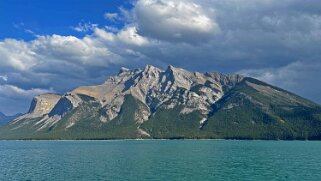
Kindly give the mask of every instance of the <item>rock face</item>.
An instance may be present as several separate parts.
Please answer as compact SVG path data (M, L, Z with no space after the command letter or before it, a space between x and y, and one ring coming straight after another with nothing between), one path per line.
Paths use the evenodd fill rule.
M36 96L32 101L28 114L32 115L36 117L42 116L49 113L54 107L57 103L61 97L61 96L54 94L44 94L42 95Z
M186 105L186 109L182 112L191 112L194 110L201 110L206 114L211 110L210 105L214 103L224 95L224 89L228 89L243 79L240 75L228 76L217 73L202 74L197 72L193 73L186 70L169 66L166 72L153 66L148 65L142 70L138 69L132 70L122 68L117 76L110 77L104 84L96 86L84 87L80 87L72 91L71 93L87 95L94 98L100 102L102 106L106 108L106 120L111 120L118 116L122 105L124 101L124 96L130 94L150 108L147 110L141 110L136 119L142 121L147 120L152 113L161 106L172 107L176 105ZM163 104L168 101L173 102L169 105Z
M171 66L164 70L148 65L143 69L133 69L121 68L118 75L110 77L102 85L79 87L63 95L47 94L36 96L32 102L28 113L9 123L4 129L6 136L0 135L0 137L31 139L104 139L127 138L226 138L255 139L314 139L319 138L318 130L321 129L321 111L320 106L293 94L278 88L253 79L236 75L225 75L217 72L207 73L192 72ZM302 121L301 125L306 123L308 128L303 132L297 129L297 124ZM292 117L301 117L300 121L296 120ZM312 129L312 124L317 126ZM19 134L19 130L25 134Z

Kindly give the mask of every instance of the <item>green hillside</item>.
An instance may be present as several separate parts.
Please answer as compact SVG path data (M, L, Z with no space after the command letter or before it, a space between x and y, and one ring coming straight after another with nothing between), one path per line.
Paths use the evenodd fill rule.
M40 129L41 118L26 118L16 122L12 122L0 128L0 139L132 139L143 138L166 139L237 139L296 140L321 140L321 107L318 105L294 94L251 78L246 78L231 89L225 93L219 101L212 105L212 111L206 115L197 110L187 114L182 114L183 105L178 105L172 108L167 108L164 106L157 108L150 116L148 120L139 123L135 119L138 109L142 109L149 110L148 106L129 94L125 96L119 115L111 121L102 122L100 117L106 115L106 107L102 107L100 103L92 97L83 95L79 95L83 102L77 107L68 111L57 123L45 129ZM200 86L192 90L198 93ZM201 119L205 119L204 123L200 124ZM170 104L169 101L163 105Z

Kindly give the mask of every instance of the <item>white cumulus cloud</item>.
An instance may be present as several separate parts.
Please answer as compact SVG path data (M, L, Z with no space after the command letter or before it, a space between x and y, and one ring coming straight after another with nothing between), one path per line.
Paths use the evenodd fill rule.
M52 86L55 91L62 93L80 85L91 85L103 82L107 76L116 73L121 65L131 68L142 67L146 64L151 64L165 68L169 64L197 71L218 71L227 73L240 72L292 91L321 103L321 87L318 79L321 75L320 71L321 23L321 13L320 3L316 1L307 2L296 0L281 1L275 0L235 0L231 1L213 0L136 0L131 9L119 8L119 12L100 14L106 18L106 24L94 24L82 21L72 29L82 33L82 37L57 35L35 35L33 40L4 39L0 40L0 76L1 90L8 94L0 93L0 102L6 102L0 106L0 110L13 111L18 102L5 97L11 92L11 96L26 95L31 96L37 93L47 92ZM29 104L29 98L21 102L21 107ZM17 28L22 30L26 28L20 23Z
M0 95L2 96L14 98L31 98L37 95L50 92L54 92L54 90L52 89L41 89L37 88L27 89L23 89L14 85L4 84L5 85L0 85Z
M105 19L112 21L114 21L118 19L119 17L118 13L110 13L108 12L104 14Z
M117 35L118 38L123 42L128 43L126 44L131 44L140 46L148 44L148 39L138 34L137 31L136 27L128 27L120 31Z
M213 17L210 17L203 7L191 1L181 0L141 0L137 2L137 3L133 11L138 30L141 35L161 40L173 42L183 42L196 43L199 41L203 41L214 34L219 31L219 26Z
M40 61L36 58L37 54L31 49L30 48L29 44L23 41L18 40L14 39L5 39L4 41L0 42L0 54L1 58L0 61L1 65L0 70L6 67L21 71L22 71L26 70L35 65Z
M87 22L79 22L77 26L72 26L71 28L76 31L79 32L87 32L92 31L95 27L99 26L97 24L93 24L89 22L85 23Z

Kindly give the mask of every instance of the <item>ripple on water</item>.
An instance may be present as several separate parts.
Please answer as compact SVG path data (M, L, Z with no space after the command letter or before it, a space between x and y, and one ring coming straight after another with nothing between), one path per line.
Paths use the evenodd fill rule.
M166 140L130 141L125 141L4 141L0 141L0 180L214 180L319 180L321 176L321 142L293 141L225 141L203 140Z

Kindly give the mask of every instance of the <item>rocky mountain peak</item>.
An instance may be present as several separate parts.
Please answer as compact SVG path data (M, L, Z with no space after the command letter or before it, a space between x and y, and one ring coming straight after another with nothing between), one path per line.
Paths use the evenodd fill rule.
M163 72L162 70L156 67L151 65L147 65L147 67L146 65L142 73L143 75L149 78L159 78L160 73Z
M198 109L205 116L211 109L211 105L220 99L224 94L224 86L232 82L236 85L237 78L226 76L222 74L205 74L198 72L191 72L181 68L177 68L170 65L165 71L156 67L151 65L147 65L142 69L135 69L121 68L118 75L109 77L102 85L88 86L81 86L62 96L51 94L45 94L37 96L33 100L27 117L40 117L46 114L45 120L51 121L50 125L57 121L70 111L80 106L86 102L81 99L81 96L88 96L99 102L101 107L105 110L104 114L100 118L102 122L107 122L116 118L121 112L121 108L125 101L125 97L129 95L133 97L143 105L136 111L134 120L141 123L147 120L158 108L170 109L177 106L183 106L182 114L187 114ZM71 125L74 124L75 119Z
M150 110L154 110L161 106L166 102L171 101L173 105L180 104L187 106L191 110L200 109L210 111L210 104L214 103L224 95L224 89L228 88L236 84L241 78L237 76L228 76L218 73L208 73L204 74L199 72L191 72L181 68L177 68L171 65L164 71L152 65L147 65L142 69L130 69L122 67L117 76L111 76L104 84L93 86L85 86L79 87L62 96L53 94L44 94L35 97L30 107L29 113L35 117L47 114L50 116L57 115L61 116L70 110L79 106L83 102L78 95L85 95L93 98L100 102L101 105L107 109L106 114L106 120L111 120L116 117L119 113L124 100L125 95L131 95L147 106Z
M177 68L171 65L170 65L165 72L165 74L167 77L167 79L172 81L173 82L173 86L181 87L189 90L190 89L192 85L197 79L194 73L193 73L181 68Z
M183 74L187 75L188 74L192 74L191 72L182 68L178 68L171 65L169 65L166 70L166 72L174 75Z
M55 94L48 93L40 95L39 95L33 98L30 108L28 112L29 113L35 115L41 115L48 114L53 108L57 103L61 97L62 96Z
M32 102L29 113L19 117L2 127L6 130L0 130L0 138L22 138L87 139L147 138L213 138L276 139L321 139L321 107L311 102L291 93L248 77L245 78L239 75L227 75L215 72L208 73L192 72L183 69L169 66L165 71L151 65L148 65L142 69L132 69L122 68L119 74L111 77L104 83L99 85L79 87L63 95L47 94L36 96Z
M119 72L118 75L123 74L121 73L126 73L132 71L130 69L123 67L121 67Z

